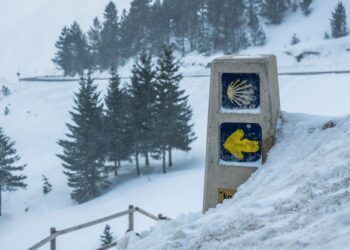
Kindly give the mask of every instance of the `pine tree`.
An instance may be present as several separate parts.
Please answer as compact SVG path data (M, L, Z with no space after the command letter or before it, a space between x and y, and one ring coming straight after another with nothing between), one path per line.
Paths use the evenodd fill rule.
M289 2L288 0L262 0L261 5L261 14L265 17L266 17L270 24L280 24L282 21L285 14L286 10L288 10Z
M157 82L156 86L157 94L156 104L157 134L157 144L160 148L162 154L163 166L163 172L166 173L165 162L165 152L168 151L168 162L169 166L172 166L172 150L176 148L185 151L189 150L189 144L195 139L194 134L192 131L192 125L189 124L192 114L191 110L187 103L188 96L184 96L184 90L179 90L179 84L183 76L179 72L180 64L173 55L174 51L172 46L165 46L163 51L158 60L157 67Z
M242 48L246 48L248 45L248 41L244 29L245 22L244 17L245 9L245 5L243 0L224 0L221 7L223 10L222 16L223 15L221 26L222 32L221 36L223 37L223 48L224 53L234 53L238 51Z
M252 0L250 0L248 8L248 22L247 24L250 29L250 36L252 45L256 46L260 46L264 45L266 41L266 37L265 33L260 25L258 16L255 10L256 6L255 8L254 1Z
M42 175L43 185L43 194L47 194L52 191L52 185L49 181L47 177L44 175Z
M5 117L6 116L10 113L10 110L8 106L5 106L4 113Z
M345 8L342 2L339 2L336 7L334 11L333 13L332 11L332 17L330 22L331 24L331 34L333 38L337 38L342 37L347 35L347 29L346 12Z
M5 85L2 85L1 92L4 97L5 95L5 97L10 95L11 93L10 89Z
M23 171L26 165L17 165L17 163L21 158L16 154L15 143L10 141L10 137L6 136L2 128L0 128L0 217L2 213L2 193L8 191L14 191L20 188L24 188L27 186L24 182L27 176L20 174L14 174L18 171Z
M311 10L310 6L312 2L312 0L301 0L300 5L301 9L303 12L305 16L308 16L311 12Z
M129 58L130 54L130 46L132 38L132 30L129 29L128 15L126 10L124 9L120 18L120 38L119 49L120 59L123 60L121 63L125 62L125 60Z
M153 68L152 59L151 55L147 54L146 52L142 52L137 63L133 67L132 72L130 92L132 106L130 111L131 115L131 127L133 127L132 135L133 137L133 144L135 155L137 173L140 175L140 171L138 159L139 155L141 154L145 156L146 166L149 166L149 153L154 150L155 120L154 118L155 114L155 100L156 96L155 87L155 72Z
M129 139L131 132L130 126L129 101L129 97L126 90L120 87L120 77L113 67L110 73L111 77L109 81L109 85L107 95L105 98L106 110L105 124L106 134L106 144L107 152L109 159L114 162L114 172L117 176L117 170L120 166L120 161L123 160L128 159L131 154L131 144Z
M151 31L150 24L151 26L150 19L151 10L150 5L150 0L133 0L130 5L129 13L123 23L124 28L123 29L124 33L122 43L126 46L125 51L127 57L134 56L141 51L147 49L148 49L149 42L155 38L150 37Z
M106 225L104 229L103 233L100 237L102 244L102 246L105 246L113 242L114 236L113 238L113 233L111 232L110 227L109 225Z
M150 36L151 39L149 39L150 45L150 51L152 54L157 53L161 50L162 46L164 43L168 44L170 39L169 32L170 27L169 22L169 17L160 0L156 0L152 6L150 8L149 20Z
M90 60L88 46L85 34L83 32L77 22L73 22L70 28L64 27L58 40L55 45L57 50L55 56L52 61L59 66L59 68L63 70L65 76L69 75L72 76L76 74L82 74L84 70L90 67Z
M297 37L296 33L294 33L291 39L290 43L291 45L295 45L299 43L300 41L301 40Z
M103 27L101 33L101 40L100 53L99 51L100 57L100 64L102 69L108 69L112 67L117 67L119 63L119 42L120 38L119 29L118 15L117 10L115 4L111 1L106 7L104 12L104 16Z
M103 135L103 108L101 104L100 95L97 91L97 87L93 82L90 73L86 77L82 76L79 83L80 87L78 93L75 94L75 105L71 113L73 124L67 124L69 133L65 135L69 138L65 140L59 140L58 144L63 147L63 153L57 156L63 161L64 172L68 178L68 186L73 189L70 197L79 203L87 201L98 196L109 184L107 177L108 174L104 166L105 158L105 153Z
M199 9L198 14L198 24L198 35L197 42L198 52L206 55L210 55L211 54L212 44L211 37L212 29L209 22L209 7L207 1L202 1L202 3Z
M79 74L79 75L83 74L84 70L85 70L91 67L90 57L87 40L86 36L77 22L73 22L69 30L69 41L70 39L69 49L71 50L70 54L73 55L71 63L72 73L71 75L75 74Z
M72 73L72 58L73 56L71 52L70 45L69 29L65 26L62 30L57 42L56 41L55 46L57 50L53 59L52 60L59 68L63 70L64 74L64 76L71 75Z
M102 26L98 18L96 18L98 17L94 18L93 23L88 32L88 44L92 62L91 61L92 68L96 69L99 67L100 61L100 54L99 54L101 46L101 36Z
M292 11L295 12L297 11L301 3L299 2L301 1L305 1L303 0L291 0L290 3Z
M329 39L330 37L329 33L327 32L325 32L324 35L324 39Z

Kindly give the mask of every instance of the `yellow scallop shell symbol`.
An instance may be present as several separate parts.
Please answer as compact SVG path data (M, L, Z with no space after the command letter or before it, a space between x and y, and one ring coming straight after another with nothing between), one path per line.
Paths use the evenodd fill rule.
M229 85L227 89L227 96L230 101L237 106L243 108L247 107L253 102L257 99L256 98L254 94L254 86L246 80L241 80L239 79L235 81L232 81Z

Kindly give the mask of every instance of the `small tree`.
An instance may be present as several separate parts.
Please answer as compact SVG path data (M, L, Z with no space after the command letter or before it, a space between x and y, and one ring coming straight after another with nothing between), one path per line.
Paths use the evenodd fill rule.
M23 171L26 165L17 165L17 163L21 158L16 154L15 143L10 141L10 138L5 135L3 130L4 129L0 128L0 217L2 213L1 209L2 207L2 192L9 191L14 191L20 188L24 188L27 186L24 182L27 176L20 174L14 174L18 171Z
M130 142L131 132L132 132L130 128L129 97L126 90L120 87L120 77L113 67L110 73L111 77L109 83L107 94L105 98L106 110L105 109L106 118L105 116L106 143L106 147L109 160L114 161L114 172L117 177L117 168L119 168L121 160L128 159L131 153L131 140Z
M10 110L7 105L6 107L5 105L4 114L6 117L10 112Z
M101 44L101 34L102 26L98 18L96 18L98 17L94 18L93 23L89 30L87 34L88 36L88 45L91 58L91 61L90 66L95 69L97 69L100 63L100 57L99 53Z
M60 35L58 40L55 45L56 49L57 49L54 57L52 60L58 67L64 71L65 76L69 75L72 76L76 74L83 74L84 70L90 67L90 56L86 36L82 30L77 22L73 22L73 24L68 28L64 27Z
M63 153L57 156L63 161L64 173L68 178L68 186L73 189L71 197L79 203L82 203L98 196L110 183L107 179L108 175L104 165L105 159L105 153L103 133L103 109L100 98L100 94L97 91L97 86L93 83L90 73L86 77L82 76L79 83L80 87L78 93L75 94L75 101L74 111L70 112L73 122L67 126L70 132L65 135L69 138L66 140L59 140L58 144L63 148Z
M65 26L62 30L60 35L56 43L55 44L56 50L53 60L52 58L52 62L58 66L59 68L63 70L64 74L64 76L71 75L72 73L72 67L71 63L73 55L71 54L70 45L69 28Z
M106 7L103 15L104 17L101 33L101 44L99 53L100 57L100 63L101 69L108 69L111 67L118 67L119 51L119 26L118 15L117 10L115 4L111 1Z
M266 40L266 35L261 26L260 25L259 19L257 14L255 10L255 6L253 0L250 0L248 8L248 26L250 29L250 33L251 43L255 46L261 46L265 44Z
M305 16L307 16L311 13L311 9L310 6L312 2L312 0L302 0L300 3L301 10L302 10Z
M102 241L102 246L108 245L108 244L112 243L114 238L109 225L107 224L104 229L103 233L100 237L101 243Z
M173 55L174 51L172 46L165 46L161 55L158 60L157 67L157 82L156 86L157 94L156 104L157 136L158 140L157 145L160 146L163 158L163 172L166 173L165 162L165 152L168 151L168 162L169 166L172 166L172 150L176 148L176 149L188 151L190 149L189 145L195 138L192 128L193 125L189 124L192 114L191 110L187 103L189 97L185 95L185 91L180 89L179 84L183 76L179 72L180 64Z
M44 175L42 175L43 185L43 193L46 194L47 194L52 191L52 185L49 181L47 177Z
M327 32L325 32L324 35L324 39L329 39L330 37L329 33Z
M290 43L291 45L295 45L299 43L300 41L301 40L297 37L296 33L294 33L291 39Z
M155 72L153 68L152 60L152 56L143 51L140 56L138 62L133 66L132 73L130 91L130 98L131 102L130 113L131 127L134 128L132 133L133 147L135 154L136 167L138 175L140 175L140 171L138 159L139 155L141 154L145 156L145 165L149 167L149 153L155 149L154 141L155 135L155 102L156 98L155 83Z
M330 21L331 27L331 33L333 38L337 38L342 37L347 35L347 29L346 12L345 8L342 2L339 2L336 7L334 11L333 13L332 11L332 17Z
M287 10L289 5L289 1L287 0L261 0L261 14L265 17L266 17L268 21L272 24L280 24L282 21L286 11Z
M4 96L9 96L11 93L10 89L5 85L2 85L1 92L3 95Z

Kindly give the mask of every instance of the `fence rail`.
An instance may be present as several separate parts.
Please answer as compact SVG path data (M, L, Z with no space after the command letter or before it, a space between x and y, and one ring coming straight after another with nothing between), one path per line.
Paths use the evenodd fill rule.
M129 207L127 210L117 213L95 220L91 221L75 226L67 228L62 230L58 230L54 227L50 228L50 235L37 243L27 250L34 250L38 249L46 244L50 241L50 250L57 250L56 239L60 236L66 234L83 229L89 227L111 220L127 215L128 215L128 228L127 232L134 230L134 213L137 212L156 221L163 220L169 220L171 219L160 214L156 216L138 207L134 207L133 205L129 205ZM102 250L109 249L117 245L117 240L108 245L98 248L98 250Z
M19 81L28 82L75 82L79 81L79 78L65 78L58 76L46 77L48 76L40 76L36 77L25 77L19 78ZM316 71L294 72L279 72L278 75L283 76L287 75L292 76L309 75L313 75L334 74L350 74L350 70L330 70L328 71ZM211 76L208 74L203 74L201 75L185 75L182 77L187 78L208 78ZM96 77L95 80L109 80L109 78L103 77ZM129 77L121 77L121 79L127 80L131 78Z

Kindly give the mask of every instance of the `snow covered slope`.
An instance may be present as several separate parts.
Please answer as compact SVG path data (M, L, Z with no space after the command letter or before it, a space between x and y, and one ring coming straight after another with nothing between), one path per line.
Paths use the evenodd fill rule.
M0 35L1 33L0 46L1 53L0 62L0 76L5 77L11 80L16 79L16 73L19 71L22 75L49 74L57 73L56 67L52 64L51 59L54 55L55 49L54 45L62 29L66 25L70 26L73 21L77 21L85 31L88 30L95 16L101 18L105 7L110 0L29 0L0 0ZM115 1L119 14L125 8L129 8L130 0L117 0Z
M335 118L319 117L307 115L282 113L278 135L278 142L269 155L267 163L254 174L239 190L234 199L226 201L216 209L212 209L203 216L199 213L178 216L174 221L160 223L149 232L141 233L141 238L128 236L123 239L118 249L209 249L320 249L349 249L350 225L350 117ZM337 126L333 127L329 122L333 122Z
M49 62L54 50L53 45L62 26L77 19L86 30L95 15L101 15L107 0L34 0L29 2L25 0L0 0L0 22L8 24L0 26L0 47L2 51L0 59L0 84L5 83L11 88L13 94L6 98L0 97L0 124L15 142L23 162L28 163L25 173L28 177L28 190L4 194L4 215L0 217L0 250L11 250L24 249L48 235L48 227L55 226L60 229L123 210L130 204L135 204L153 213L162 213L173 218L183 212L200 211L202 205L204 161L209 78L185 78L181 84L190 96L190 103L194 110L195 131L198 137L190 154L176 152L175 157L175 166L166 176L155 170L144 171L143 177L136 178L134 174L124 173L103 196L81 205L72 202L59 159L55 155L61 151L56 142L63 137L66 130L65 124L70 118L67 111L71 109L73 93L78 87L73 83L16 83L13 79L18 69L25 75L52 73L54 66ZM205 217L195 214L183 215L171 223L158 226L140 243L137 238L130 244L130 248L145 249L144 245L154 250L152 241L157 240L159 248L168 244L185 248L196 242L204 241L203 247L214 249L221 243L229 247L235 239L240 247L252 237L252 249L257 246L282 248L284 241L292 248L300 248L304 246L316 247L319 242L325 248L330 247L337 248L349 231L348 211L341 204L349 205L347 196L342 196L346 190L349 164L347 151L349 143L346 138L349 128L349 117L335 118L338 126L325 130L320 129L330 118L285 114L286 122L282 125L277 146L270 154L269 162L241 189L234 200L227 202L216 211L212 211ZM298 13L288 16L282 26L267 27L268 43L265 47L249 49L241 53L276 53L280 71L350 69L349 37L335 40L323 40L323 32L328 29L329 15L338 0L314 0L313 13L307 18ZM279 78L282 109L289 112L299 112L330 116L349 114L350 75L329 75L311 76L283 76ZM60 249L93 249L97 247L104 225L59 238L58 242ZM183 59L182 72L187 75L209 75L209 69L204 67L214 58L191 54ZM112 230L117 238L121 238L126 229L126 218L110 222ZM41 174L46 174L53 186L53 191L45 197L42 193ZM155 223L137 215L136 220L136 231L144 230ZM321 55L308 57L297 64L295 56L306 50L318 51ZM289 46L289 40L295 31L303 42L295 46ZM129 75L130 64L120 69L121 76ZM130 1L116 1L117 6L127 7ZM10 115L3 116L4 106L10 106ZM98 82L101 91L105 90L106 82ZM346 7L350 11L350 1L344 1ZM315 193L309 189L315 185ZM78 8L83 3L83 11ZM10 81L2 81L4 76ZM160 166L154 162L155 169Z
M1 36L0 43L1 56L0 61L0 78L12 80L16 79L16 74L19 70L23 76L44 75L58 73L56 67L50 62L55 50L54 45L64 25L69 25L76 19L86 32L95 16L102 18L102 13L109 0L30 0L0 0L0 32ZM292 70L310 68L315 69L315 66L322 69L331 67L336 69L349 68L350 51L346 53L346 49L350 47L349 38L324 41L323 36L325 31L329 31L329 18L338 0L314 0L311 6L313 10L310 16L306 17L299 11L295 13L288 13L282 25L265 27L268 39L266 47L250 48L247 53L273 53L279 56L280 70ZM294 56L305 50L319 51L321 56L307 58L297 65ZM129 7L131 0L114 0L119 11ZM290 40L294 32L301 39L301 43L295 46L290 46ZM350 23L350 1L343 1L348 13L348 23ZM288 56L285 52L290 52Z
M202 204L204 163L209 78L185 78L181 85L190 95L190 103L194 110L195 129L198 139L193 145L193 150L189 153L175 152L175 166L166 176L156 171L145 171L142 177L136 178L135 173L123 174L103 196L81 205L76 204L68 198L70 190L66 184L66 178L62 172L61 162L55 155L61 151L56 142L63 137L66 130L65 123L70 119L67 111L71 108L73 93L78 86L74 83L30 83L10 84L13 94L0 100L0 124L16 143L19 154L28 165L25 172L28 176L28 190L4 194L4 215L0 217L0 249L23 249L47 236L49 227L54 226L60 229L120 211L124 210L128 204L134 204L154 213L162 213L174 219L178 214L191 211L200 212ZM339 139L340 147L343 153L347 148L345 133L347 118L340 121L336 128L322 131L319 129L328 118L319 118L302 115L286 115L287 120L279 137L279 143L271 154L269 162L254 178L262 175L272 179L280 173L283 178L289 180L282 175L294 171L296 161L300 161L298 167L320 161L326 166L329 162L342 162L343 158L336 159L325 149L320 151L319 160L312 158L307 162L302 161L302 157L306 157L316 150L317 145ZM349 113L350 101L348 94L350 90L350 75L291 76L280 77L281 104L283 110L298 112L305 111L322 115L341 115ZM99 237L105 225L102 225L60 238L58 242L63 249L92 249L99 245ZM185 58L183 72L209 73L197 61L205 62L211 59L194 56ZM126 230L126 218L110 222L113 231L119 239ZM44 197L41 190L42 184L41 174L45 174L53 185L53 191ZM155 222L136 216L136 231L145 230ZM300 174L313 176L318 174L313 165ZM248 191L242 190L242 197L251 190L255 190L259 179L251 185L246 185ZM1 115L6 104L10 107L10 114L6 116ZM265 203L261 203L254 212L270 208ZM255 197L266 192L265 188L256 191ZM107 82L98 82L100 89L104 90ZM185 228L190 220L187 216L182 223ZM301 188L304 184L303 178L299 176ZM282 190L284 186L278 186L275 190ZM274 197L270 197L270 204L274 203ZM274 161L281 154L281 161ZM77 237L85 241L75 241ZM155 166L161 168L158 161ZM174 230L170 225L170 234ZM300 134L300 138L292 138ZM286 192L286 200L290 198ZM220 209L216 214L219 218ZM300 146L302 141L305 147ZM345 168L347 163L343 161ZM248 206L254 207L254 203ZM20 234L21 240L17 240ZM131 166L125 170L130 170ZM25 212L26 207L29 211Z

